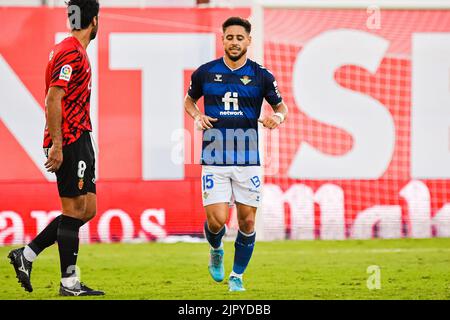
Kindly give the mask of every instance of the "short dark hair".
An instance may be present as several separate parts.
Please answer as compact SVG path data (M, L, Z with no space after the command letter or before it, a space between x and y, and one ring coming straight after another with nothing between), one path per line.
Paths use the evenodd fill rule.
M98 16L100 6L98 0L69 0L65 3L67 4L67 12L71 29L76 30L85 29L89 27L94 18ZM78 19L73 17L73 13L77 14L79 12L80 16ZM79 8L76 11L74 8L75 6Z
M251 23L247 20L243 18L239 17L230 17L223 23L222 28L223 32L225 33L226 28L227 28L230 26L236 25L244 27L245 31L249 34L251 33Z

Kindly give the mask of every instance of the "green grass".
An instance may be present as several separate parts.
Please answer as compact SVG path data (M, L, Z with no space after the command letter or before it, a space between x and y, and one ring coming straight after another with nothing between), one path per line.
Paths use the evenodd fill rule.
M105 290L107 294L103 299L248 299L450 299L450 239L403 239L399 240L337 241L298 241L258 242L244 279L247 292L228 293L226 282L216 284L210 277L207 270L208 256L208 247L206 243L192 244L185 243L169 244L156 243L140 244L101 244L81 246L78 262L81 272L82 281L92 287ZM17 283L14 272L6 257L11 247L0 247L0 299L58 299L59 277L59 260L56 245L42 253L33 266L32 280L35 292L28 294ZM369 265L378 265L381 269L381 290L369 290L366 285ZM225 267L228 274L232 266L234 248L232 242L225 242Z

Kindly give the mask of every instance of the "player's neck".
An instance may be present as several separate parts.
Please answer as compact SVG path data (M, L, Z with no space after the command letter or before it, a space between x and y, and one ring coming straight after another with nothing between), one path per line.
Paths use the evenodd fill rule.
M227 55L224 55L224 60L226 65L233 70L237 69L241 67L246 63L247 59L246 55L242 56L239 60L235 61L231 60Z
M84 48L86 50L91 40L90 39L90 32L87 30L73 30L72 32L71 30L71 35L77 39L81 44Z

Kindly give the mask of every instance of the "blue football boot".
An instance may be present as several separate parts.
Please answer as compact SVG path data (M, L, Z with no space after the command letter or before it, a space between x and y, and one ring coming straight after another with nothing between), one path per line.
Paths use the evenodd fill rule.
M232 292L244 291L247 290L243 287L243 283L241 278L233 276L230 276L229 281L229 291Z
M209 272L212 277L216 282L222 282L225 276L224 267L224 263L223 259L224 255L224 250L222 249L215 249L211 248L210 251L210 260L208 268Z

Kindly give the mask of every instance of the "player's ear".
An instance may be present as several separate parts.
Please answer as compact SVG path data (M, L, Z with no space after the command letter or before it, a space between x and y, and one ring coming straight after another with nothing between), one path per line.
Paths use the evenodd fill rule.
M98 16L95 16L92 21L93 26L96 27L98 24Z

